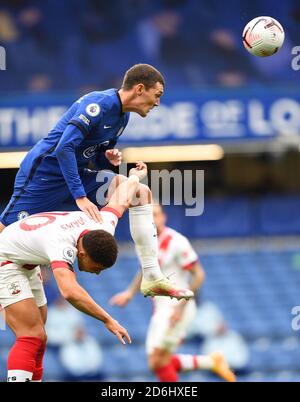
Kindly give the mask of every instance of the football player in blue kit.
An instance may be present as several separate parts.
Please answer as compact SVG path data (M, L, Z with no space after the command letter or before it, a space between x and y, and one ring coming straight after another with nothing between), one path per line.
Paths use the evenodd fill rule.
M7 226L28 216L43 212L63 210L63 204L73 199L79 209L98 222L103 221L98 207L107 204L109 197L121 183L129 179L104 170L105 158L114 166L120 166L123 156L115 147L129 120L130 111L145 117L156 106L160 105L160 99L164 92L165 81L160 72L150 65L138 64L129 69L126 73L120 90L112 89L87 94L73 104L49 134L35 145L24 159L16 176L13 196L0 217L0 233ZM149 296L158 295L179 298L191 298L193 293L185 289L176 288L161 272L156 258L157 244L156 230L153 222L152 199L149 188L139 183L137 191L138 196L144 196L148 199L145 204L130 209L130 226L140 259L148 261L144 264L143 275L144 282L142 293ZM91 161L100 170L89 170L88 165ZM140 169L144 165L139 162L136 169Z
M25 157L16 176L13 196L0 217L0 231L6 226L29 215L41 212L60 210L63 203L74 199L78 208L97 221L101 219L96 201L96 194L101 185L108 187L111 183L116 187L118 183L126 178L117 176L112 172L104 171L102 176L100 172L107 166L107 160L114 166L120 165L122 160L121 152L114 148L119 138L128 123L130 112L135 112L144 118L154 106L158 106L164 90L165 81L160 72L150 65L140 64L134 66L126 72L121 90L113 89L87 94L73 104L47 136L38 142ZM91 161L98 170L91 171L87 168ZM108 201L98 200L100 205Z

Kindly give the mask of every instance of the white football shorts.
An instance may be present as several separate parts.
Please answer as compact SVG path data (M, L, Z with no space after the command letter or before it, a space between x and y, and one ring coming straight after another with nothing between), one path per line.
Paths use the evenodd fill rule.
M34 298L38 307L44 306L47 302L44 290L41 272L39 266L31 270L23 268L16 264L12 263L0 267L0 308L4 308L17 302L30 298Z
M174 352L184 339L186 335L189 326L196 314L197 308L194 300L190 300L187 304L180 320L172 327L170 325L170 319L174 311L174 305L173 303L168 306L158 307L152 316L149 326L146 341L146 350L147 354L151 354L155 348L158 348Z

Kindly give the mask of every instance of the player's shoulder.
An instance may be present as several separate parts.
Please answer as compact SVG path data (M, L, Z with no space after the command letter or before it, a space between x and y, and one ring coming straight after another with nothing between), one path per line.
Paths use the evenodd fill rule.
M165 233L171 238L172 244L176 247L183 245L185 246L187 243L191 243L190 242L187 237L182 234L174 229L172 228L167 227Z
M104 91L95 91L88 93L79 99L77 102L81 103L87 106L90 104L96 104L101 107L105 109L106 108L110 108L114 105L119 102L116 89L112 88Z

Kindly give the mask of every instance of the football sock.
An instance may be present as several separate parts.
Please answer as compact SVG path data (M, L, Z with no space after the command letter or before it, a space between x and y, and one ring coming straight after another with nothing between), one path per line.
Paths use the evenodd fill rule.
M156 375L159 379L159 381L164 382L178 382L178 378L177 371L171 361L170 363L160 368L155 370L155 373Z
M157 231L153 219L153 207L150 203L146 205L135 207L129 209L129 218L131 235L136 247L136 251L141 263L144 279L151 281L163 278L158 261L158 246Z
M46 343L44 342L43 341L40 348L38 351L36 359L36 365L35 369L33 373L32 382L40 382L42 381L43 373L43 360L46 348Z
M18 337L14 345L10 351L8 358L8 371L7 382L24 382L31 381L36 367L36 361L37 355L41 347L42 343L41 339L33 337Z
M193 355L183 354L180 354L172 356L172 363L176 370L179 371L184 371L205 370L212 370L214 366L214 364L213 359L209 356Z

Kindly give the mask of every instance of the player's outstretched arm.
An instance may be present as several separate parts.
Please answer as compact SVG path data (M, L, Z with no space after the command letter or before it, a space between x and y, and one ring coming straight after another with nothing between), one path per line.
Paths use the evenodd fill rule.
M139 290L141 285L142 277L142 273L138 272L136 276L134 278L132 282L126 290L122 292L118 293L111 298L109 302L110 305L116 305L120 307L125 307L132 299Z
M126 344L125 339L131 344L131 339L125 328L124 328L93 300L89 294L79 285L73 272L65 268L56 268L53 272L56 281L63 297L78 310L103 322L107 329L117 337L122 344Z

